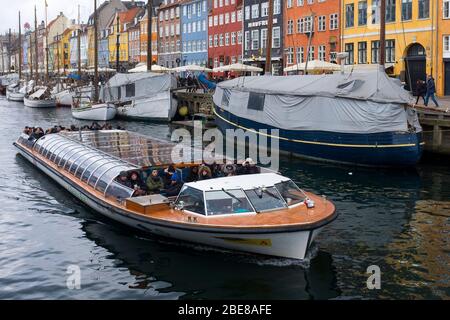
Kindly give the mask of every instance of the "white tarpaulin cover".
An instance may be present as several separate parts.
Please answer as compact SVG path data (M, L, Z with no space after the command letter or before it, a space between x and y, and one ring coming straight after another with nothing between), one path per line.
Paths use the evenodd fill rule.
M147 72L148 73L123 74L121 73L117 74L109 80L105 87L102 88L101 96L104 97L104 101L126 101L148 97L161 92L167 91L173 88L176 88L177 84L176 78L173 75ZM127 90L127 85L131 85L134 84L134 90ZM120 89L120 96L119 93L119 87Z
M281 77L267 76L239 78L220 83L217 88L214 97L214 103L233 114L240 117L282 129L293 130L309 130L348 133L372 133L398 131L408 131L408 123L420 131L416 115L409 112L404 106L411 101L411 95L391 79L382 70L378 69L368 73L298 76L287 76ZM264 95L263 110L256 110L248 107L250 93L259 93Z

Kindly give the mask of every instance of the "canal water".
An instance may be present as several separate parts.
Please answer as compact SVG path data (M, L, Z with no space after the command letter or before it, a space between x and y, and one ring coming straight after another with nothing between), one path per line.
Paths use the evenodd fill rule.
M83 205L19 155L12 144L26 125L48 127L58 124L68 125L80 123L71 117L70 109L33 110L0 98L0 249L0 299L265 299L445 299L450 297L450 164L444 160L419 165L416 170L374 170L306 162L302 160L283 158L281 162L281 173L292 178L307 190L324 195L334 201L340 214L339 218L325 229L318 239L313 253L307 262L300 263L294 260L262 257L219 250L201 246L137 235L129 229L102 218ZM138 122L113 122L130 130L165 139L170 139L170 130L167 125ZM66 284L68 266L78 266L81 271L81 290L69 290ZM367 267L377 265L381 272L381 290L367 289Z

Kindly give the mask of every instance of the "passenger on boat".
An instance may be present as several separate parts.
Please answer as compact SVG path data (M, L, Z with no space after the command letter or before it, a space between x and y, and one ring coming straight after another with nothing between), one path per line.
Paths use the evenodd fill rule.
M167 186L166 190L162 192L167 197L173 197L178 196L178 195L180 192L183 185L180 178L176 171L173 174L172 172L170 184Z
M143 182L138 172L136 171L130 172L129 179L133 189L135 190L134 196L140 197L138 196L143 196L147 195L147 185L143 183Z
M102 129L102 128L97 122L93 122L91 126L90 125L90 130L97 131Z
M208 166L210 168L212 177L214 178L218 178L223 176L222 167L218 164L215 161L213 164Z
M164 184L162 179L159 175L159 174L158 170L153 170L151 174L147 179L146 181L147 189L150 194L159 194L164 187Z
M70 128L71 131L79 131L79 127L78 129L75 125L71 125Z
M251 158L247 158L245 162L245 168L246 174L259 174L260 172L260 168L257 167L255 162Z
M198 181L199 177L199 167L197 166L191 167L189 175L187 179L187 182L193 182Z
M129 188L132 189L133 189L133 186L131 182L128 178L128 173L124 171L123 170L120 174L118 180L119 178L118 182L124 186Z
M212 173L210 168L204 164L201 165L199 169L199 179L200 181L205 180L211 179L212 177Z
M222 171L224 176L228 177L233 176L237 175L236 174L237 169L235 164L234 164L230 161L226 164L224 165Z

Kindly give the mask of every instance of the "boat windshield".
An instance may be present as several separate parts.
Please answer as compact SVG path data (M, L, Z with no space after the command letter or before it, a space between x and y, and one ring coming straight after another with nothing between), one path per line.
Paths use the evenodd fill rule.
M229 214L233 214L250 213L254 211L243 190L233 190L211 191L206 192L205 195L207 211L208 216L220 215Z
M198 214L205 215L205 208L203 196L203 192L199 190L186 186L182 188L182 189L176 201L175 205L181 209L193 212Z
M262 188L258 188L244 191L250 200L253 206L257 212L269 211L278 209L282 209L287 207L285 202L280 196L276 188L274 187L266 187Z
M275 185L275 186L280 194L286 202L288 206L297 205L295 204L304 203L306 196L293 181L289 180Z

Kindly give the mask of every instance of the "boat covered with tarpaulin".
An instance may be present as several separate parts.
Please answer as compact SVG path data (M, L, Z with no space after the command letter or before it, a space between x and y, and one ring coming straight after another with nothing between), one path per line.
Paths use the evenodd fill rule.
M423 148L422 131L415 110L409 107L412 98L409 93L400 86L397 80L389 78L381 68L370 71L346 74L291 76L267 76L238 78L218 84L214 97L216 122L221 130L241 128L260 134L260 129L267 129L271 138L279 140L280 150L308 158L337 162L371 166L403 166L414 165L420 160Z

